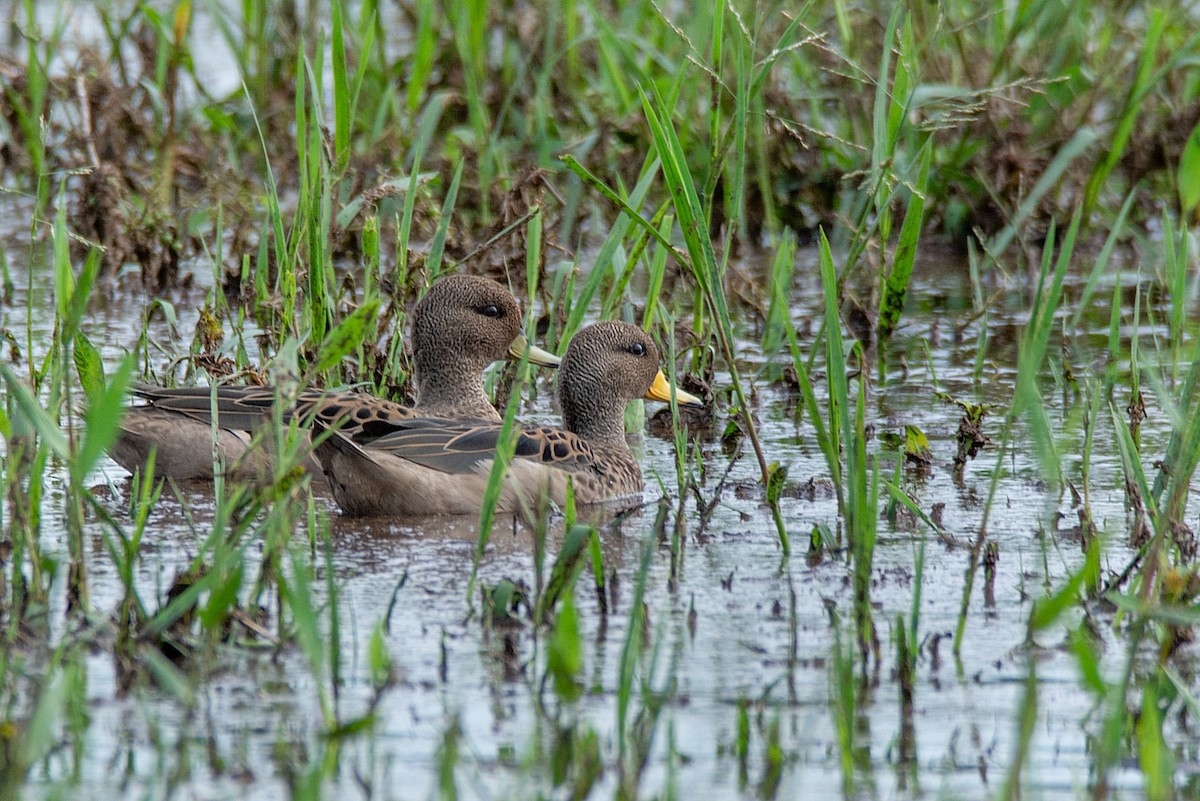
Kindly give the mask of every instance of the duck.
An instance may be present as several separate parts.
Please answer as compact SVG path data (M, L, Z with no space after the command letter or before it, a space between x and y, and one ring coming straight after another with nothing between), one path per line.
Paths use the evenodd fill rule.
M562 508L571 482L576 504L633 505L640 501L643 485L641 469L625 438L624 411L631 400L642 398L670 403L672 395L679 406L704 407L702 400L670 384L659 367L660 353L652 338L638 326L618 321L604 321L586 327L572 337L558 369L557 395L564 427L537 425L514 426L515 448L495 511L509 513L531 507L543 495ZM505 424L492 420L435 419L426 417L382 422L369 421L356 430L332 430L318 439L317 453L336 503L347 516L421 516L479 514Z
M325 429L343 429L350 437L361 433L362 426L414 418L457 418L498 421L502 419L483 390L482 372L489 364L508 358L556 368L561 358L528 343L523 335L521 306L507 288L487 278L454 274L435 281L411 313L414 374L415 404L408 406L362 392L304 389L283 416L284 421L317 422ZM240 387L231 386L166 388L142 385L132 391L142 404L129 407L109 456L130 473L145 468L151 453L155 453L154 475L179 481L214 479L214 452L227 477L243 480L261 480L273 474L274 462L270 448L250 447L254 432L271 422L281 392L272 386ZM320 463L309 454L303 467L317 477L323 476Z

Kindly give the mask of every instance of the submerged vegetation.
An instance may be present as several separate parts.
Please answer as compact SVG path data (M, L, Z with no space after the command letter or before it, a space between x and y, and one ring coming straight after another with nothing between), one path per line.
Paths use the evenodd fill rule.
M1197 790L1197 504L1189 493L1200 457L1200 355L1195 234L1200 195L1200 28L1188 3L755 3L667 4L424 2L46 2L10 2L0 57L3 492L0 576L0 798L171 794L206 783L217 795L290 796L689 797L704 789L770 799L795 788L848 797L1193 797ZM120 482L105 457L133 381L348 385L410 401L407 308L439 274L485 273L512 287L527 309L527 337L559 352L587 320L618 317L642 324L661 342L669 378L710 403L702 415L674 407L649 420L647 507L610 522L542 509L523 519L373 523L345 521L299 466L307 440L282 417L258 435L279 457L269 481L194 491L138 475ZM522 363L488 376L504 422L547 413L547 386ZM990 731L947 711L993 681ZM1061 714L1073 746L1047 767ZM953 718L947 744L921 724ZM1047 691L1076 692L1061 712ZM934 269L960 290L935 289Z

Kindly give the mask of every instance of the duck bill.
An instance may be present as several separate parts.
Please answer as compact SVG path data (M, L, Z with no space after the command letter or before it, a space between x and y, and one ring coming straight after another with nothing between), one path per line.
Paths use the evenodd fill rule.
M561 358L529 342L524 335L518 335L508 351L511 358L518 361L525 357L531 363L539 366L556 368L561 364Z
M703 407L703 401L695 396L677 387L672 386L660 369L657 374L650 388L645 395L646 399L670 403L672 392L674 394L677 404L698 407Z

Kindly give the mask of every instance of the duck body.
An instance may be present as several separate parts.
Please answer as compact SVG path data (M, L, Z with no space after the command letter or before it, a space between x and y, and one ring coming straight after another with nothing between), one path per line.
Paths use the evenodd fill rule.
M447 514L475 514L480 512L504 426L490 421L450 421L416 417L406 421L388 421L386 434L373 437L371 425L356 441L340 431L317 449L333 494L343 512L351 516L425 516ZM510 432L516 437L513 457L504 476L496 511L511 513L533 504L543 495L560 507L566 503L568 481L573 483L576 503L591 504L641 498L642 470L627 446L595 445L567 431L551 426L519 427Z
M145 466L151 452L156 452L155 475L181 480L213 478L214 465L223 466L227 477L259 481L270 475L276 461L271 448L250 448L254 433L266 429L278 413L281 421L346 430L349 436L356 436L364 423L397 422L416 417L500 419L483 389L481 373L490 363L509 357L520 358L527 345L521 333L521 309L512 294L498 283L474 276L449 276L436 281L412 313L416 403L411 407L364 393L308 389L286 402L274 387L202 387L164 388L141 386L133 392L145 404L129 408L109 455L130 472ZM532 347L528 358L537 365L556 366L558 358ZM322 475L320 463L309 452L302 463L311 472Z
M671 388L658 369L658 350L644 330L630 324L610 321L584 328L572 340L560 367L558 395L566 427L516 426L512 429L514 455L505 473L496 511L515 512L545 497L560 506L566 503L568 483L572 484L576 502L583 505L637 503L643 488L641 468L624 437L623 417L626 404L637 397L669 401ZM504 428L501 422L411 418L403 421L368 422L355 433L332 430L316 449L336 501L345 513L351 516L473 514L480 512ZM677 402L700 406L700 400L675 389Z
M272 447L252 447L255 434L269 429L281 396L274 387L194 387L164 388L142 385L132 391L145 404L131 408L122 422L120 432L108 454L130 472L145 466L152 451L156 454L155 475L181 480L212 480L215 465L223 466L227 477L237 480L260 481L269 478L276 461ZM302 427L317 419L326 427L353 429L367 421L402 420L422 411L364 393L305 390L290 404L284 402L283 426L296 420ZM306 470L320 476L321 466L311 454L306 454L302 463Z

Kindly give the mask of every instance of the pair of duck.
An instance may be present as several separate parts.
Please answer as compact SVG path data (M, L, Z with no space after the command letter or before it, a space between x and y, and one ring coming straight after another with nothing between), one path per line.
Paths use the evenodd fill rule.
M318 444L305 466L323 472L342 511L354 516L464 514L479 512L502 430L501 418L484 393L481 374L487 365L506 358L522 359L527 346L521 332L522 310L510 292L498 283L474 276L450 276L436 281L412 313L416 403L409 407L361 393L304 390L285 416L329 432L313 438ZM513 512L544 494L562 506L570 480L578 504L601 503L639 495L643 487L640 467L624 438L623 411L631 400L642 398L698 406L701 400L670 385L659 368L659 350L644 329L624 322L605 321L580 330L561 359L539 348L529 347L529 362L560 369L557 392L565 427L517 426L515 454L506 474L498 511ZM272 457L260 448L250 448L252 433L272 419L278 394L270 387L216 387L196 387L169 389L141 386L135 392L146 404L130 408L110 455L129 471L145 465L154 450L156 475L182 480L213 478L213 451L240 478L268 474Z

